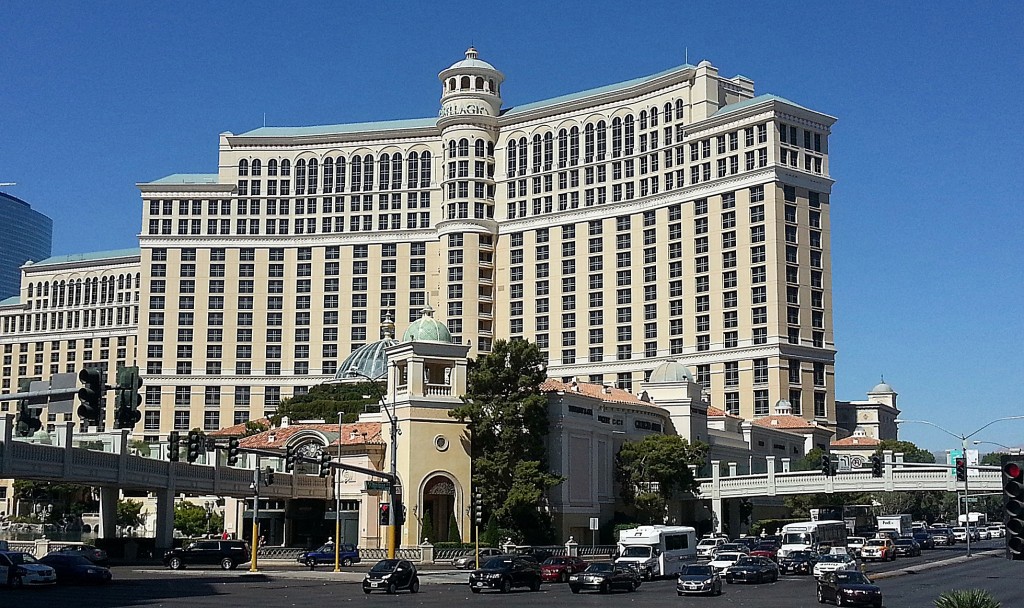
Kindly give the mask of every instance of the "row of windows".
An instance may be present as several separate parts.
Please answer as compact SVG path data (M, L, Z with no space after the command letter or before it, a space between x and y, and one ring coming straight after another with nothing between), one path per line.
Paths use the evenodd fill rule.
M296 195L316 194L322 181L322 193L345 192L346 184L351 192L374 190L376 168L376 184L378 190L401 189L403 185L407 188L430 188L432 155L428 152L411 151L404 160L401 153L392 154L384 153L376 159L370 154L353 156L347 159L343 156L323 158L322 164L316 159L298 159L294 165L294 185ZM262 171L261 161L242 159L238 166L238 177L260 176ZM267 176L278 176L278 161L271 159L267 165ZM280 166L280 175L291 176L292 168L290 161L282 160ZM250 189L260 181L244 180ZM281 180L283 187L288 180Z
M313 215L321 212L325 214L338 213L346 213L346 203L349 211L357 212L374 210L374 195L361 195L316 197L289 199L251 199L241 198L236 201L238 215L261 215L264 203L266 215L289 215L294 211L294 215ZM401 193L378 193L376 197L377 209L382 211L403 209ZM429 209L431 202L431 193L427 191L405 193L405 207L409 209ZM232 200L207 200L207 216L229 216L232 211ZM202 216L203 200L179 200L179 216ZM174 200L150 200L150 216L159 216L161 207L166 212L162 215L172 215Z
M178 220L177 232L172 232L172 220L161 220L153 219L149 221L147 235L259 235L299 235L320 233L324 234L345 232L349 232L427 228L431 227L430 211L405 213L375 214L328 217L300 219L235 219L233 232L231 220L207 220L204 230L203 220Z
M36 331L69 330L95 328L111 328L138 325L138 305L131 306L110 307L58 312L27 313L23 314L5 315L2 319L2 334L6 335Z

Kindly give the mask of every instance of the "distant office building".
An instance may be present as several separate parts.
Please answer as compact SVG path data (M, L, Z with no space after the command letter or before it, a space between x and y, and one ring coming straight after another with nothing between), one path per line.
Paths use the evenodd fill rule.
M27 261L38 261L49 257L51 253L52 239L52 219L32 209L28 203L8 194L0 192L0 217L5 218L0 227L0 300L18 294L21 284L20 266Z

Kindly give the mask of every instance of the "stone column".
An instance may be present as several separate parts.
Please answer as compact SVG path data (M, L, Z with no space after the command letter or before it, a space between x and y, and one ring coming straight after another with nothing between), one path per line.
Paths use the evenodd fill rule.
M434 545L425 539L419 546L420 552L420 564L434 564Z
M173 490L164 488L156 491L156 497L157 501L156 505L155 528L156 548L159 550L169 550L172 546L173 542L174 520L174 501L175 495ZM242 537L241 530L237 535L240 540Z
M116 524L117 504L119 496L119 492L118 488L101 487L100 490L100 519L99 524L98 537L106 539L116 537Z
M579 545L571 535L565 545L566 554L572 557L578 557L579 553Z

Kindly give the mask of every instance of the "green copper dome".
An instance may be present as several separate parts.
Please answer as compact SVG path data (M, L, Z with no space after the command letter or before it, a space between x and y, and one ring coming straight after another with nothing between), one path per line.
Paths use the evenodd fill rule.
M678 361L663 361L652 371L649 382L653 383L666 382L679 382L681 381L694 382L693 375L685 365Z
M451 343L452 339L451 335L447 327L442 323L433 318L433 308L428 305L423 308L423 312L421 318L410 324L403 334L402 342L421 341L427 341Z

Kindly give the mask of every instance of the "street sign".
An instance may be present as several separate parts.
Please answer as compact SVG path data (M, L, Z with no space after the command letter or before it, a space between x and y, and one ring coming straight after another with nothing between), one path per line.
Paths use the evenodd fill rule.
M385 481L365 481L365 491L387 491L389 488L389 483Z
M70 413L74 412L75 392L63 395L50 397L50 403L48 409L48 413ZM49 382L49 389L68 389L78 387L78 377L76 373L60 373L51 375Z
M589 521L589 529L593 531L597 531L600 527L599 522L599 518L595 517L591 517Z

